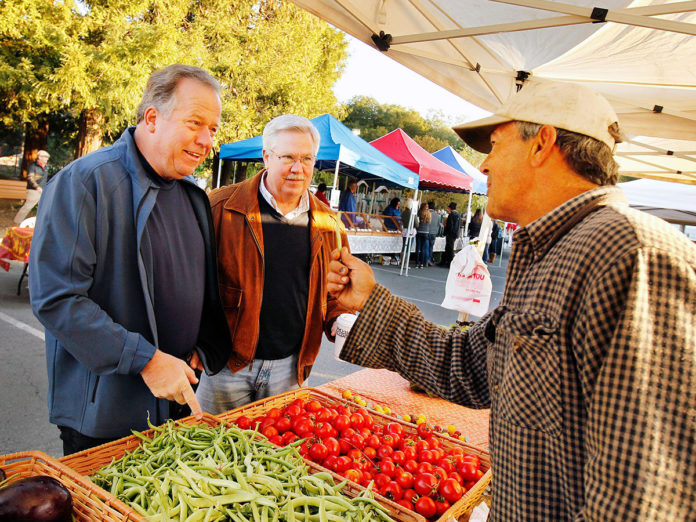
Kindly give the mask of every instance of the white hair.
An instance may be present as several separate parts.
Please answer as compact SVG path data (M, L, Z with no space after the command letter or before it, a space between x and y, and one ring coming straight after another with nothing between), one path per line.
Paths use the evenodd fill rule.
M282 115L272 119L264 128L262 140L264 150L272 150L275 145L277 136L279 133L287 131L292 132L307 133L311 135L313 143L314 154L317 155L320 144L320 135L318 131L311 121L305 117L289 114L287 115Z

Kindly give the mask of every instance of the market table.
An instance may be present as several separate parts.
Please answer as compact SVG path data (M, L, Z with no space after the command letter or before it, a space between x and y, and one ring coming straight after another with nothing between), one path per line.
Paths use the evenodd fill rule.
M450 424L454 425L464 436L468 437L468 443L482 449L488 450L489 409L470 409L445 400L412 391L409 382L397 374L388 370L364 369L318 387L322 391L339 397L345 389L361 396L369 403L387 406L398 415L423 413L429 423L445 428Z
M5 271L9 271L10 265L9 261L16 260L24 262L24 267L18 283L17 292L19 296L21 292L21 284L27 273L30 248L34 229L30 227L9 227L0 243L0 265Z

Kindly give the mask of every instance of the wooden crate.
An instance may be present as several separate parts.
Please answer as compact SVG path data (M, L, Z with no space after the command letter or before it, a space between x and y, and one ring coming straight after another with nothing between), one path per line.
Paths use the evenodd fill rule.
M80 474L90 476L103 467L120 458L128 451L132 451L142 443L141 439L135 436L130 436L61 458L59 462ZM392 518L399 521L408 522L425 522L424 518L375 493L375 499L379 501ZM176 422L189 425L204 423L210 426L218 426L223 420L204 412L203 417L199 422L193 416L182 419ZM122 502L101 488L88 481L93 488L97 489L109 498L121 504L129 510L129 520L137 522L146 522L146 519ZM312 474L320 471L330 473L337 484L346 480L342 477L304 458ZM365 489L349 480L341 491L349 497L355 497ZM141 432L148 437L152 437L154 429Z
M73 502L73 513L75 520L87 522L94 521L108 521L133 522L142 520L137 513L125 504L60 462L39 451L29 451L0 456L0 466L5 472L8 478L21 478L44 475L53 477L61 482L71 493Z
M298 398L306 401L315 399L326 406L344 405L353 411L361 408L354 403L347 401L317 389L309 387L304 387L271 397L263 399L221 414L216 417L229 423L241 416L245 415L252 418L262 416L272 408L282 408ZM489 456L487 452L467 443L440 433L433 432L434 436L440 440L443 447L447 450L455 448L461 448L468 454L475 455L479 457L484 475L460 500L455 503L437 520L443 522L447 521L451 518L457 519L471 510L478 502L491 481L492 475ZM405 432L415 433L417 429L416 425L399 419L370 410L376 424L384 425L390 422L401 424ZM421 520L426 520L418 515ZM380 501L385 497L380 497Z

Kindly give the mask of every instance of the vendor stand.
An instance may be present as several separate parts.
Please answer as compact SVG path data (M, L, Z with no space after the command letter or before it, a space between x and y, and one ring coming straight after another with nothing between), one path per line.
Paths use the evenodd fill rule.
M17 291L18 297L21 293L21 285L24 278L27 274L29 256L34 229L31 227L9 227L0 243L0 265L5 271L9 271L10 267L10 261L20 261L24 263L23 270L18 282Z

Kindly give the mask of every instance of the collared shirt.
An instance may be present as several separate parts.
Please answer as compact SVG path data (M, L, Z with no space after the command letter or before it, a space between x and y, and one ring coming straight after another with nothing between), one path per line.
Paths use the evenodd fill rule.
M425 321L420 310L376 285L345 344L340 358L360 365L394 370L431 392L464 406L491 408L490 445L494 487L491 520L531 521L688 520L696 509L696 247L666 222L629 208L619 188L605 186L577 196L527 226L516 230L502 303L468 331L447 330Z
M265 185L266 179L268 174L264 173L260 184L259 185L259 190L263 197L271 206L271 207L288 220L292 221L297 217L304 213L309 212L309 198L308 191L305 191L302 195L299 203L297 207L286 214L282 213L278 206L274 196L270 192Z

